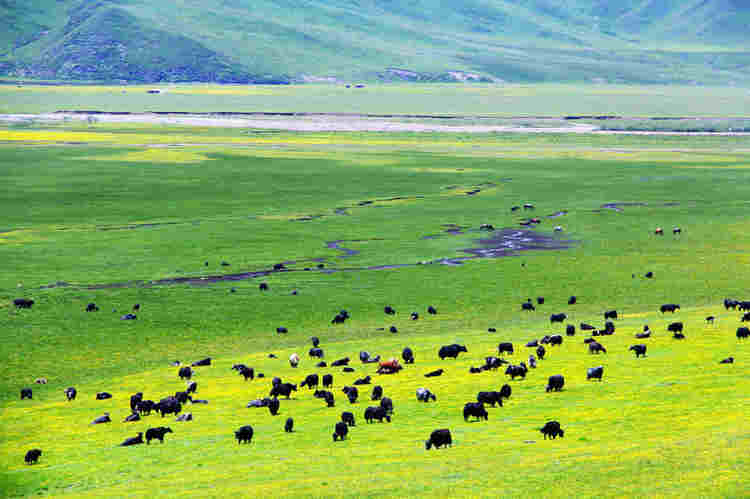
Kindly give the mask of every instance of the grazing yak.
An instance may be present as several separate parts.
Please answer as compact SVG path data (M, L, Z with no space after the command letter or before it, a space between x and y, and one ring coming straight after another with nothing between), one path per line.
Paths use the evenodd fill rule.
M85 311L88 312L94 312L99 311L99 307L94 303L91 303L87 304Z
M197 382L193 381L188 381L186 391L188 394L192 394L196 393L197 389Z
M616 310L610 310L604 312L604 320L611 319L618 319L618 314Z
M185 367L181 367L178 372L178 376L182 379L191 379L191 378L194 373L194 372L190 367L186 366Z
M64 390L64 391L67 401L71 401L75 399L77 394L77 390L73 387L69 387Z
M428 310L427 308L428 313L432 315L436 315L437 313L437 311L435 307L433 306L428 306Z
M410 316L410 319L414 321L419 319L419 314L416 312L412 312Z
M324 374L322 378L322 383L323 387L332 387L333 383L333 375L331 374Z
M239 374L244 377L245 382L248 378L252 380L253 380L255 375L254 373L254 369L246 366L245 365L241 365L238 369Z
M146 443L150 445L150 441L154 439L158 439L162 443L164 443L164 436L168 433L173 433L170 427L157 427L155 428L149 428L146 432Z
M375 401L381 399L383 395L383 390L382 386L378 385L376 385L375 387L374 385L371 395L371 400Z
M17 298L19 299L14 299L14 306L18 309L31 309L35 302L35 301L31 299L21 298Z
M188 400L191 400L191 398L186 391L177 391L179 392L175 392L174 397L178 402L182 404L186 404Z
M597 328L587 323L580 323L579 327L580 327L581 330L586 331L590 330L594 330Z
M559 313L557 314L551 314L550 317L550 323L554 323L557 322L561 323L565 321L567 319L567 315L563 313Z
M726 310L732 309L736 309L739 304L739 301L732 299L727 298L725 299L724 300L724 305Z
M503 405L502 400L501 393L497 391L491 391L487 392L478 392L477 397L477 402L490 405L495 408L495 404L499 404L500 408Z
M452 358L456 359L460 352L469 352L465 346L456 344L452 344L450 345L445 345L440 348L438 354L438 355L442 361L446 358Z
M736 335L737 339L745 339L749 337L750 337L750 328L746 327L739 327L736 332Z
M575 334L575 326L571 324L568 324L566 327L566 335L569 336L574 336Z
M310 358L322 358L324 357L324 353L322 349L317 347L314 347L310 349L308 353Z
M111 422L111 420L108 412L105 412L103 415L98 417L93 420L90 424L100 424L107 423Z
M143 433L141 432L140 431L136 437L132 437L127 439L120 444L120 446L129 446L134 445L143 444Z
M327 367L327 363L325 361L321 361L316 364L315 367L320 368L322 368Z
M539 360L543 360L545 355L546 355L546 350L543 345L539 345L536 350L536 353Z
M597 366L599 367L589 368L587 370L587 380L597 379L602 382L603 370L603 366Z
M389 331L392 333L397 333L398 331L398 330L395 325L394 327L393 324L391 327L390 325Z
M406 364L413 364L414 362L414 355L412 349L408 347L405 347L402 352L402 358Z
M182 404L173 397L167 397L154 405L154 409L161 414L161 417L163 417L167 414L179 414L182 410Z
M521 365L509 365L506 370L504 374L511 376L511 380L515 380L515 377L520 376L522 379L525 378L527 371L525 364L521 363Z
M539 344L538 340L534 339L536 340L532 340L526 343L525 347L537 347Z
M548 378L548 384L546 387L546 392L555 391L560 392L564 385L564 376L557 374L559 375L553 375Z
M350 361L350 357L344 357L346 358L339 359L332 362L331 365L333 367L344 366L348 365Z
M646 356L647 346L644 344L638 344L630 346L629 351L634 351L637 358L641 356Z
M318 347L320 342L319 338L315 336L314 336L310 338L310 339L312 343L313 347Z
M673 322L668 325L667 330L670 332L676 333L684 331L683 330L684 326L682 322Z
M390 306L385 306L384 309L385 314L390 315L395 315L396 313L395 309Z
M638 339L650 338L651 336L651 332L650 330L645 332L639 333L638 333L634 336Z
M549 342L548 342L551 346L560 345L563 343L563 337L560 335L553 335L549 337Z
M141 415L150 415L151 411L155 409L155 403L151 400L143 400L138 403L137 410Z
M133 320L137 320L137 315L132 313L128 313L120 317L120 320L123 321Z
M750 312L748 312L744 314L743 315L741 318L741 322L746 322L750 321Z
M416 390L416 394L417 400L423 402L427 403L431 399L436 402L436 396L428 389L421 387Z
M535 309L534 304L528 301L524 303L522 303L521 307L523 311L534 311Z
M289 399L292 391L297 391L297 385L290 383L279 383L273 387L269 393L269 397L278 398L279 395L282 395Z
M319 382L319 378L318 374L310 374L300 383L300 387L307 386L308 390L309 389L317 388Z
M341 441L345 440L348 433L348 425L343 422L337 422L335 425L334 431L332 435L333 437L333 441L341 440Z
M670 312L674 313L678 310L680 309L680 305L676 304L664 304L660 306L660 311L662 314L666 312Z
M112 397L112 395L110 393L106 392L97 392L95 396L96 400L102 400L111 399Z
M533 354L530 354L529 357L529 367L531 368L535 368L537 367L537 363L536 359Z
M608 353L605 347L601 344L595 341L591 341L593 342L588 343L588 349L590 354Z
M568 305L573 305L577 303L577 297L575 296L571 296L568 300Z
M729 357L720 361L720 364L730 364L734 363L734 359L733 357Z
M293 428L294 424L293 418L290 417L286 420L284 428L285 432L289 433L293 432Z
M513 344L509 342L503 342L498 344L498 353L499 355L503 355L504 353L508 353L512 355L514 352Z
M274 398L270 400L269 401L267 406L271 415L274 416L278 415L278 412L280 407L280 403L278 399Z
M371 376L367 375L369 376L355 380L353 384L356 385L364 385L371 384Z
M544 435L544 439L547 439L548 435L551 439L555 439L557 436L564 437L564 430L561 429L559 422L555 421L548 421L539 431Z
M437 370L429 372L424 375L426 377L435 377L440 376L443 374L444 370L442 369L437 369Z
M235 433L235 437L239 444L246 443L251 443L253 435L253 429L251 425L247 425L239 428Z
M601 335L612 335L615 331L615 327L614 323L610 321L606 321L605 323L605 327L603 332L600 332Z
M341 370L344 372L355 372L355 369L351 367L345 367Z
M512 393L512 389L511 388L508 384L504 384L501 388L500 393L501 398L509 399Z
M443 446L452 446L452 439L451 434L449 429L439 429L432 432L429 439L425 442L425 446L426 450L430 450L433 446L437 449Z
M190 365L195 366L207 366L211 365L211 358L209 357L194 362Z
M374 407L371 406L366 409L364 413L364 417L367 423L371 423L377 419L381 424L383 421L383 419L390 423L391 419L386 410L382 406Z
M508 364L508 361L506 361L497 357L491 356L485 357L485 362L484 366L482 366L481 370L495 370L499 368L503 364Z
M331 320L331 324L343 324L346 320L347 317L344 316L339 313L340 314L335 315L333 319Z
M47 378L36 378L34 382L36 384L47 384L48 381Z
M288 329L286 327L280 326L276 328L276 332L280 334L284 334L288 333Z
M192 421L193 417L192 413L185 413L180 415L175 418L175 421L180 422Z
M355 404L357 400L358 396L358 390L356 387L352 386L344 386L341 391L346 394L351 404Z
M341 421L349 426L356 426L355 422L355 418L353 413L344 411L346 412L341 412Z
M130 397L130 405L131 411L135 411L136 410L138 405L143 399L143 394L142 392L138 392Z
M26 453L25 458L25 463L30 465L35 464L37 463L42 454L42 450L38 449L31 449Z
M469 402L465 404L463 411L463 416L465 421L468 421L469 417L474 417L478 422L483 418L486 422L488 419L488 414L482 402Z
M649 279L653 278L654 275L652 271L648 271L645 275L645 277Z
M492 327L488 328L488 332L493 332L493 333L497 331L496 329L497 328Z
M389 414L393 414L393 400L388 397L383 397L380 402L380 407L381 407Z
M31 388L25 388L21 389L20 394L21 400L23 400L27 398L29 399L33 399L33 392Z

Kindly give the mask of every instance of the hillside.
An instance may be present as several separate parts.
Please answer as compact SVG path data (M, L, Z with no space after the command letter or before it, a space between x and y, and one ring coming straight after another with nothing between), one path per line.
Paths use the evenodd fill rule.
M600 0L464 0L448 3L435 0L396 1L392 0L166 0L156 3L139 0L44 0L32 3L19 0L0 0L0 73L8 76L70 80L267 82L312 81L327 79L381 81L451 81L471 79L514 81L603 81L607 82L747 84L750 80L750 58L745 29L750 22L750 3L746 0L627 0L614 4Z

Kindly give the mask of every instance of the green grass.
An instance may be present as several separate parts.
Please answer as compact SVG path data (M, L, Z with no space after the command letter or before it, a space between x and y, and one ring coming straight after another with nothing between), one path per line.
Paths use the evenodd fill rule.
M104 124L48 126L0 129L0 180L6 187L1 198L0 254L5 270L0 276L0 474L4 496L144 497L159 494L222 497L233 495L286 496L597 496L743 497L747 492L747 360L749 344L735 340L739 313L724 311L720 301L728 296L746 299L750 240L746 228L750 143L746 137L646 137L567 135L338 134L246 133L242 130ZM524 342L562 329L549 324L548 314L565 311L571 323L602 323L601 312L612 307L621 313L615 335L601 339L609 353L595 358L586 352L581 332L554 348L526 380L511 382L514 394L504 408L490 409L490 422L464 423L460 408L481 390L498 389L506 380L501 372L469 374L502 341L514 341L516 362L527 358ZM543 220L537 231L551 234L553 225L564 226L563 238L578 241L568 250L533 252L453 266L433 264L378 271L305 272L321 257L329 270L436 260L475 246L480 223L515 227L521 217L510 206L533 201L537 217L565 208L567 216ZM124 424L128 397L137 390L156 400L183 387L170 361L194 361L211 355L215 365L197 369L198 395L211 403L188 407L197 420L186 424L152 415L141 423ZM363 416L370 390L364 386L354 411L358 421L347 442L332 444L332 425L349 406L339 389L368 373L396 403L393 423L366 425ZM244 405L267 392L273 375L296 383L315 371L335 373L336 409L328 409L304 389L282 403L280 417ZM223 274L263 269L290 259L289 270L264 277L272 290L261 294L254 279L204 285L149 286L155 279ZM396 357L409 344L418 361L393 377L378 376L356 360L360 350ZM357 372L315 368L305 355L312 335L320 337L328 361L348 355ZM173 428L164 445L118 448L118 442L161 423ZM432 429L450 427L456 444L450 449L426 452L422 444ZM655 331L646 359L635 359L627 349L646 322ZM441 361L435 356L440 344L465 343L469 351L456 361ZM558 419L567 431L563 440L544 441L537 429L550 419ZM231 432L245 423L256 428L252 445L238 447ZM241 361L267 377L245 382L229 368ZM467 226L467 234L425 240L449 222ZM686 323L686 341L672 341L665 328L672 319ZM547 376L560 373L567 377L564 392L544 393ZM345 258L324 244L334 240L359 240L343 244L362 253ZM425 385L437 393L438 403L417 404L413 391ZM548 300L536 313L520 313L520 303L540 295ZM585 382L585 368L604 364L604 383ZM45 451L38 466L23 465L23 453L36 446ZM33 310L15 311L10 302L21 295L36 299ZM680 237L652 235L656 226L684 228ZM328 324L342 307L353 315L343 327ZM118 320L135 303L143 304L137 322ZM497 185L474 196L456 194L489 181ZM617 212L601 208L602 203L644 202ZM662 317L658 305L679 302L682 311ZM87 426L105 410L112 414L112 425ZM304 356L301 367L293 370L285 359L295 350ZM20 387L34 386L34 401L18 401ZM77 386L80 399L67 404L62 389ZM294 416L297 431L285 435L282 422ZM442 366L445 376L429 379L421 375ZM94 401L97 391L113 392L112 401ZM382 314L386 303L398 309L396 318ZM732 354L738 362L721 367L717 361ZM92 300L102 308L97 314L83 311ZM136 281L143 284L109 288L96 286ZM323 215L308 222L289 221L304 215ZM580 302L571 308L564 303L575 293ZM719 317L715 326L704 325L707 315ZM49 378L48 385L32 385L40 375ZM438 316L426 315L428 304L437 306ZM290 330L286 336L273 332L282 324ZM397 335L376 329L397 325ZM409 312L420 311L421 320L409 321ZM60 280L71 286L46 288Z
M614 115L629 117L747 117L750 113L750 91L740 88L673 86L537 84L531 85L435 85L383 84L357 89L347 89L340 85L251 86L217 85L164 85L165 93L153 96L145 92L154 86L0 86L0 113L47 113L61 110L199 112L292 112L442 115L477 116L525 116Z

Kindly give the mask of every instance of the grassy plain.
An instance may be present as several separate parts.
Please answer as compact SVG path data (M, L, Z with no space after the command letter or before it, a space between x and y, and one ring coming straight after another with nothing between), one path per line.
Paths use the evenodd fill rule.
M223 112L334 112L388 114L517 116L603 115L750 117L750 91L746 88L663 85L521 84L441 84L425 85L403 84L375 84L360 88L346 88L342 85L171 85L94 86L0 85L0 113L43 113L61 110ZM150 88L162 88L166 92L155 95L146 93Z
M748 345L735 340L740 315L719 306L725 296L747 299L750 258L746 214L750 197L750 140L744 137L306 133L105 124L50 126L34 124L0 129L0 178L6 188L0 198L0 252L5 270L0 276L0 473L4 496L143 497L157 494L209 497L246 496L599 496L746 497L749 447ZM581 332L554 348L526 380L511 382L514 393L504 408L490 409L489 423L464 423L460 408L481 390L498 389L506 380L501 372L469 374L502 341L514 341L516 362L527 358L524 342L562 329L549 324L548 314L565 311L571 323L602 323L601 312L612 307L621 313L616 335L602 339L609 353L597 358L586 353ZM475 260L459 265L426 264L385 270L357 270L365 267L435 261L478 245L480 223L516 228L521 217L510 206L532 201L543 222L535 231L550 235L555 224L565 229L557 238L576 241L567 250L524 252L507 258ZM210 404L187 407L197 420L188 424L153 416L125 425L129 395L138 391L155 400L182 388L171 360L191 361L211 355L215 365L197 369L198 395ZM328 409L304 389L281 401L281 416L244 406L267 393L273 375L297 383L310 372L335 373L336 409ZM371 391L363 386L360 402L351 408L339 389L368 373L396 403L393 423L366 425L362 415ZM198 285L150 285L157 279L224 275L265 269L290 260L285 271L266 275L270 293L257 292L258 278ZM360 349L391 357L409 345L418 361L394 377L383 377L356 361ZM355 374L315 368L305 355L312 335L320 336L328 361L347 355L354 360ZM117 448L126 437L164 423L174 430L163 445ZM358 421L347 442L333 444L330 432L341 411L353 409ZM432 429L450 427L455 441L452 449L426 452L422 444ZM646 322L655 332L646 358L637 360L626 350ZM465 343L470 351L457 360L441 362L435 355L440 344ZM563 440L544 441L536 429L552 418L567 430ZM229 367L241 361L265 373L268 379L244 382ZM231 432L246 423L257 432L251 445L238 447ZM665 331L670 320L685 321L687 340L677 343ZM564 392L545 394L546 377L560 373L567 377ZM34 386L34 401L18 401L18 390L44 375L50 384ZM425 385L437 393L437 404L416 403L414 390ZM519 303L539 295L548 300L536 313L522 314ZM38 466L23 465L23 453L34 446L45 451ZM21 295L37 300L32 311L15 311L10 302ZM585 382L585 368L605 365L604 382ZM682 236L653 237L655 226L684 228ZM353 317L343 327L328 324L333 315L344 307ZM662 317L657 306L670 301L682 304L676 316ZM135 303L143 304L136 322L118 320ZM336 240L360 253L349 257L325 244ZM88 422L107 410L114 423L89 427ZM294 351L304 355L301 367L293 370L285 359ZM76 385L80 399L65 403L62 389ZM297 431L285 435L282 422L294 416ZM615 210L601 207L611 202L644 203ZM441 378L421 377L438 366L447 370ZM445 224L462 225L464 234L448 235ZM97 391L111 391L113 400L94 401ZM387 303L398 309L395 319L382 314ZM97 314L82 311L92 300L102 308ZM738 362L721 367L717 361L732 354ZM575 293L580 303L570 308L565 301ZM426 316L428 304L437 306L438 316ZM707 314L719 317L714 326L704 324ZM290 329L286 336L273 332L280 324ZM327 271L310 270L319 258ZM421 320L409 321L409 312L420 311ZM396 324L397 334L376 330ZM565 216L545 218L562 209Z

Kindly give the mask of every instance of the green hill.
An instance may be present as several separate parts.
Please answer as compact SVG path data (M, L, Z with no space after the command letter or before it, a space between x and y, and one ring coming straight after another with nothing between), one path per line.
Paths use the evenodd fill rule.
M0 0L0 72L8 76L71 80L264 82L313 81L325 78L370 80L454 81L459 80L655 82L742 84L750 83L750 54L745 31L750 22L750 2L743 0L625 0L614 4L600 0L461 0L451 3L434 0L225 0L166 0L157 3L141 0L44 0L31 3L20 0Z

